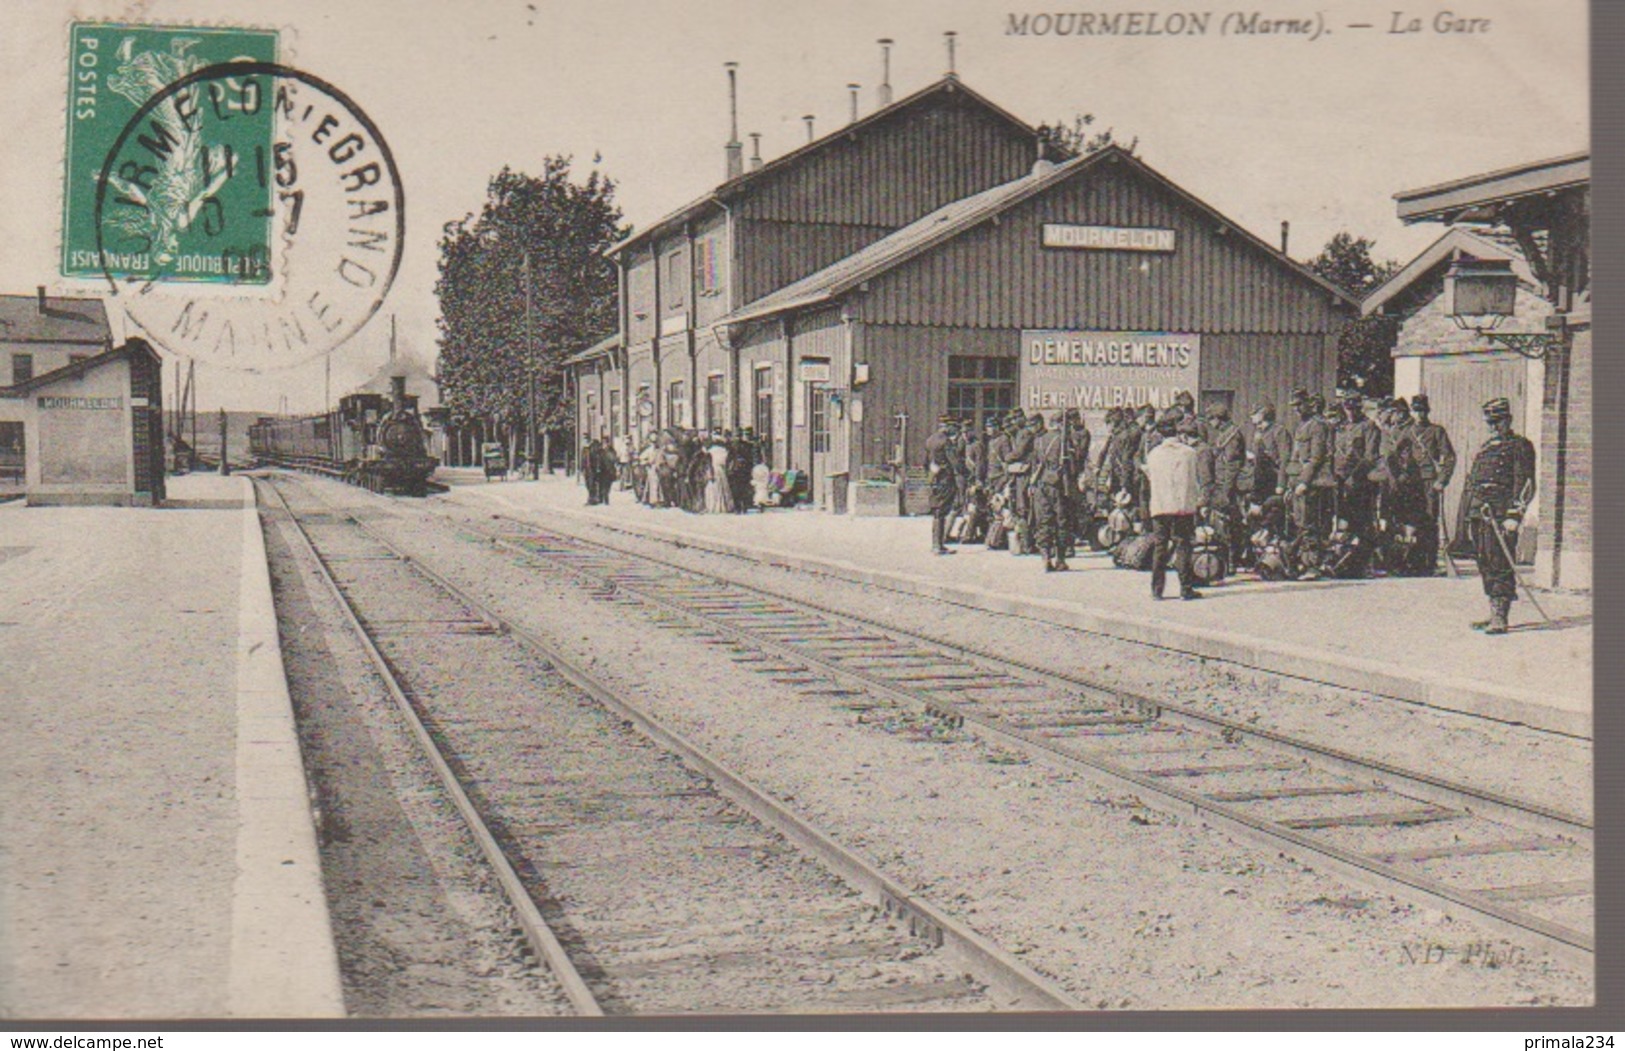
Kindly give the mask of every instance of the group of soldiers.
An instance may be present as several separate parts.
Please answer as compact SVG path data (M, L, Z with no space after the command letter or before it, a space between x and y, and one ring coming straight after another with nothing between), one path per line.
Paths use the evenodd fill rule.
M1428 397L1383 398L1369 414L1366 399L1352 393L1330 399L1299 389L1289 399L1295 421L1283 425L1268 400L1255 405L1245 432L1221 402L1198 414L1193 397L1183 391L1161 412L1149 406L1108 410L1107 434L1097 455L1091 458L1091 436L1075 408L1045 416L1018 410L986 420L980 432L947 415L925 445L933 518L933 550L948 555L950 539L1008 547L1019 554L1042 554L1046 572L1065 571L1080 539L1099 547L1124 545L1152 532L1146 456L1170 436L1195 448L1199 506L1195 517L1226 568L1251 567L1272 578L1362 577L1379 570L1390 575L1435 575L1438 570L1441 537L1450 541L1442 499L1457 467L1457 455L1445 429L1432 421ZM1512 570L1519 521L1533 496L1533 446L1512 432L1507 400L1494 399L1483 408L1494 435L1474 460L1457 528L1468 531L1491 602L1491 617L1474 628L1502 634L1516 585Z

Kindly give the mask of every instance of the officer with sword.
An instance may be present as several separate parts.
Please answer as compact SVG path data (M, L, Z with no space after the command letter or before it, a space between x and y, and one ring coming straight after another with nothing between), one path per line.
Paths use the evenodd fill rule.
M1491 618L1471 624L1487 635L1505 635L1508 630L1508 616L1521 582L1516 573L1514 558L1521 521L1535 494L1536 455L1531 441L1514 433L1508 398L1495 398L1483 404L1484 416L1493 433L1476 454L1466 480L1467 522L1484 589L1490 603ZM1545 616L1531 593L1530 602Z

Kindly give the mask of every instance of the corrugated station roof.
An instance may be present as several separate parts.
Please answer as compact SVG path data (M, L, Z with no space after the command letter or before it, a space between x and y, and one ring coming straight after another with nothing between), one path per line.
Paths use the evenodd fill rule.
M1355 298L1275 249L1174 184L1116 145L1057 164L1037 167L1031 174L948 204L840 261L771 293L721 319L720 324L740 323L826 302L1035 195L1108 159L1130 161L1138 170L1175 195L1238 232L1263 251L1354 307L1359 305Z
M0 295L0 342L72 343L77 344L106 344L112 336L104 303L101 299L46 296L43 313L37 295Z
M1474 231L1460 226L1451 228L1386 281L1373 290L1362 303L1362 314L1371 315L1438 267L1450 261L1458 251L1472 258L1510 260L1515 273L1521 282L1532 288L1538 288L1539 284L1521 251L1511 237L1485 231Z
M1035 129L965 85L951 74L852 123L848 123L764 164L759 168L725 181L710 191L610 247L605 254L613 256L655 234L697 215L707 207L744 191L754 182L804 159L842 137L858 133L889 116L936 94L947 92L962 93L1028 134L1036 134Z
M1582 152L1531 162L1513 167L1482 173L1435 185L1396 193L1397 215L1405 223L1434 220L1453 222L1470 214L1474 209L1588 184L1590 180L1590 151Z

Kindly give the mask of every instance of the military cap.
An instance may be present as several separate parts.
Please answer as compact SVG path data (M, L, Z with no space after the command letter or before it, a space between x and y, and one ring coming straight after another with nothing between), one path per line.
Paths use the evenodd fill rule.
M1302 403L1313 413L1318 414L1324 412L1325 408L1325 398L1317 393L1312 395L1307 395Z
M951 414L940 414L937 421L941 425L954 425L958 423L957 417Z
M1293 390L1290 395L1289 399L1289 403L1295 406L1301 404L1307 403L1310 397L1309 392L1305 389L1300 387Z
M1175 393L1173 400L1176 405L1190 408L1195 406L1195 397L1189 390L1181 390Z
M1341 399L1341 403L1344 407L1358 409L1362 407L1363 403L1361 396L1356 393L1346 392Z
M1208 406L1204 414L1208 419L1228 420L1231 414L1228 407L1222 401L1215 401Z
M1511 419L1511 407L1508 399L1504 397L1497 397L1483 403L1482 410L1486 420Z
M1177 432L1180 421L1184 418L1182 413L1177 412L1172 409L1166 409L1155 417L1156 430L1163 435L1171 435Z
M1193 414L1185 414L1178 419L1177 428L1177 433L1184 435L1195 435L1200 433L1200 425L1197 417Z
M1263 415L1270 419L1275 419L1276 411L1274 404L1270 401L1266 399L1261 401L1255 405L1252 415Z
M1406 399L1402 398L1394 398L1392 406L1396 411L1406 412L1410 412L1410 406Z
M1411 398L1411 407L1414 412L1430 412L1430 402L1427 395L1419 393Z

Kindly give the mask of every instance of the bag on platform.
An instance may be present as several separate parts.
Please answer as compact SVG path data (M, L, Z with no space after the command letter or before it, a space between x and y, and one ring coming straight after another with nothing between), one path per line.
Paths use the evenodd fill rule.
M1145 571L1150 569L1155 548L1156 540L1154 534L1146 533L1125 538L1117 547L1113 556L1115 564L1122 568Z

